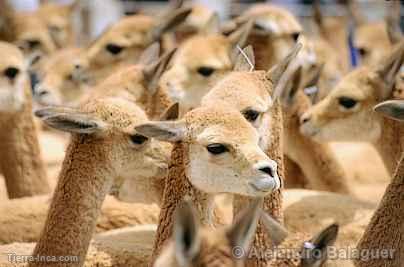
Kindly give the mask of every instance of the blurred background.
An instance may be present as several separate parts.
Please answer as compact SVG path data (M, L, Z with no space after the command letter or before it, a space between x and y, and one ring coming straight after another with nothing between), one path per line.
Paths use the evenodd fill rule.
M89 34L90 38L97 36L109 25L123 16L139 13L155 14L164 10L169 1L165 0L155 1L157 0L79 0L81 10L80 15L76 19L78 25L84 25L83 31ZM255 3L264 2L275 3L285 7L299 17L301 22L306 30L310 31L311 27L312 7L313 0L219 0L191 0L188 2L198 3L217 11L223 21L224 20L238 15L250 5ZM381 0L358 0L357 3L369 21L375 21L384 18L386 13L386 7L385 2L392 2ZM325 16L345 16L347 11L344 7L346 0L320 0L322 11ZM18 10L26 11L35 10L41 2L47 2L47 0L11 0L12 5ZM65 3L69 3L73 0L52 0L52 2ZM404 28L403 17L401 13L401 28ZM400 1L403 6L404 1ZM79 23L81 21L85 22L83 24Z

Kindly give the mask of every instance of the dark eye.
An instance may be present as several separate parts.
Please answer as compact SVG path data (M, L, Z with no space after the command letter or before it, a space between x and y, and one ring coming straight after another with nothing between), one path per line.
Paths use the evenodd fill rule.
M253 122L257 119L260 114L258 111L252 110L247 110L243 112L243 115L248 121Z
M118 45L112 44L107 44L106 46L106 50L112 54L116 55L120 53L121 53L124 48L124 47Z
M50 26L48 27L49 31L54 32L60 32L62 29L60 27L56 26Z
M72 74L68 74L66 77L67 80L72 81L73 81L73 75Z
M358 48L358 52L360 55L361 56L365 56L368 52L366 49L362 48Z
M340 97L339 100L339 104L345 108L348 109L353 108L357 103L357 101L351 98L347 97Z
M298 39L300 35L300 33L294 33L293 32L292 37L295 42L297 42Z
M19 69L15 67L9 67L4 70L4 75L11 80L12 80L18 75L19 71Z
M218 143L213 143L215 144L211 144L207 146L207 150L211 153L216 155L221 154L225 152L228 152L228 148L227 147L223 145Z
M26 40L26 42L29 48L32 49L33 49L39 46L40 45L40 41L33 39L31 40Z
M201 67L197 69L197 72L203 76L206 77L208 77L214 73L215 69L210 67Z
M130 138L133 143L138 145L142 144L148 140L148 137L138 134L134 134L136 135L131 135Z

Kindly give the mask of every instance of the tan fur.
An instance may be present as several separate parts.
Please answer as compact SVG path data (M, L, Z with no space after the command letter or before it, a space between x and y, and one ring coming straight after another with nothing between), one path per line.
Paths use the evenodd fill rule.
M382 22L362 23L357 26L355 30L354 44L356 48L365 52L360 59L361 64L368 65L374 64L378 62L391 50L392 46L387 33L387 27L385 21L380 21Z
M81 266L84 261L85 257L102 203L112 184L114 177L130 177L134 172L153 176L166 171L166 164L157 144L153 141L149 141L139 146L130 142L130 135L135 134L134 128L137 124L147 122L147 118L143 111L134 104L124 99L107 97L91 100L82 104L79 111L68 111L68 109L44 110L38 113L48 124L60 120L60 127L71 127L74 120L64 126L64 116L75 118L80 111L93 117L97 126L97 133L89 134L73 134L66 155L59 178L58 184L48 214L44 229L34 251L33 255L78 255L80 260L73 266ZM47 266L42 263L33 263L29 266ZM75 119L80 119L82 115ZM62 217L63 223L60 223Z
M47 214L52 197L49 195L44 196L38 196L11 200L0 205L0 209L3 215L1 219L2 223L0 229L1 236L0 239L0 244L6 244L16 242L37 242L39 238L46 219ZM146 205L134 203L123 203L108 195L102 206L99 218L97 220L95 232L99 233L127 226L145 224L156 223L157 221L159 210L156 205Z
M53 53L56 49L55 43L54 43L46 25L44 21L34 12L19 12L14 14L15 34L15 38L14 42L23 50L25 55L31 55L35 53L38 53L47 55Z
M73 13L79 1L73 1L73 3L68 5L63 5L52 3L46 3L40 6L36 12L40 18L40 19L44 21L57 48L63 48L68 47L74 45L75 40L75 36L73 28Z
M212 196L216 194L215 190L222 190L229 193L254 196L261 193L251 191L243 185L248 182L243 175L237 177L237 181L230 181L231 177L228 172L239 172L243 169L248 172L255 171L251 169L253 162L265 161L269 160L258 147L258 136L254 130L237 111L231 109L230 106L224 107L208 106L210 107L201 107L187 113L184 118L188 130L184 142L175 144L171 156L172 160L170 165L168 177L165 187L156 241L153 254L153 260L158 256L163 244L170 238L172 230L172 215L177 203L187 195L193 201L203 225L215 225ZM221 160L221 174L216 173L219 169L205 161L209 160L205 146L209 140L220 143L224 142L233 147L234 141L242 146L230 150L236 162L230 161L225 154ZM250 147L247 155L241 147ZM220 189L215 178L220 176ZM196 164L205 170L209 169L209 173L197 168ZM215 185L212 188L209 184Z
M171 67L163 76L160 84L169 94L174 101L180 101L181 116L187 111L200 105L200 100L209 90L213 85L232 69L233 65L231 58L232 46L228 38L218 34L202 34L191 37L182 43L172 61ZM202 67L206 67L211 68L215 71L210 76L206 77L202 76L197 70Z
M3 56L0 62L0 70L2 73L0 80L0 121L2 142L0 142L0 148L2 152L0 155L0 166L6 182L8 194L10 198L14 198L49 193L50 189L47 179L46 171L41 156L38 140L37 131L32 113L32 98L23 57L22 53L13 45L5 43L0 43L0 50ZM20 71L13 80L6 76L5 71L9 68L15 68Z
M301 129L305 135L311 136L314 140L321 141L367 141L372 143L379 152L391 175L401 155L403 141L401 141L401 128L400 124L391 120L387 119L372 111L373 107L381 100L381 94L384 87L380 78L375 74L373 70L367 67L361 67L349 73L326 98L321 101L306 112L301 118L310 117L310 122L302 124ZM356 107L351 111L346 111L339 105L338 100L341 97L349 97L359 101Z
M300 90L296 95L292 106L286 107L283 114L285 131L285 154L295 162L297 162L308 181L308 187L317 190L322 190L340 193L350 193L347 177L342 167L339 163L331 148L328 144L317 143L301 134L299 130L300 124L300 116L311 106L310 101L306 95Z
M40 104L45 106L50 105L70 105L77 104L80 99L87 91L91 81L87 70L88 68L88 64L81 55L83 53L82 49L76 48L72 48L68 49L63 49L58 51L41 61L38 73L39 73L40 82L34 89L34 99Z

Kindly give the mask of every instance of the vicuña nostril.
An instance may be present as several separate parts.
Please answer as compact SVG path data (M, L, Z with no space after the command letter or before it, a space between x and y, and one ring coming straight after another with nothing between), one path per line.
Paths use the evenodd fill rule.
M259 170L267 174L272 177L274 177L274 172L272 168L270 167L262 167L264 168L260 168Z

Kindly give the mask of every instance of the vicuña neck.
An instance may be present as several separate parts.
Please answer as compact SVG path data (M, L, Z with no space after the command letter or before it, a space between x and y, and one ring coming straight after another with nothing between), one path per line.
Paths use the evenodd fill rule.
M384 249L388 257L380 257L366 261L357 260L355 267L373 267L396 266L401 266L404 259L404 245L403 241L404 235L404 211L404 158L402 156L392 181L385 191L385 193L364 234L358 245L358 249L363 250L373 251L372 254L368 253L368 256L378 252L381 253Z
M197 189L191 185L185 173L185 168L188 164L188 150L187 145L183 143L176 143L172 149L171 160L165 186L159 219L159 222L156 234L156 240L154 246L152 258L152 263L157 258L165 244L171 237L173 229L173 214L178 204L185 198L189 198L195 207L202 225L209 226L214 226L217 221L214 211L213 198L214 197Z
M103 201L111 186L114 173L112 169L108 168L107 157L108 144L103 145L97 144L87 136L73 136L68 148L59 178L58 184L54 194L43 232L34 251L34 255L45 255L54 256L71 255L79 257L79 262L69 263L69 266L82 266L84 262L89 245ZM48 266L49 263L33 263L29 266ZM57 266L65 266L66 263L60 262Z
M5 113L0 115L0 136L1 140L0 145L0 166L5 178L9 198L17 198L50 193L50 188L47 179L46 170L41 155L37 132L32 113L32 104L29 102L24 104L23 108L19 112L9 114Z
M379 153L390 175L394 175L393 174L401 157L402 152L404 151L404 124L387 118L382 118L382 133L380 139L374 144Z

